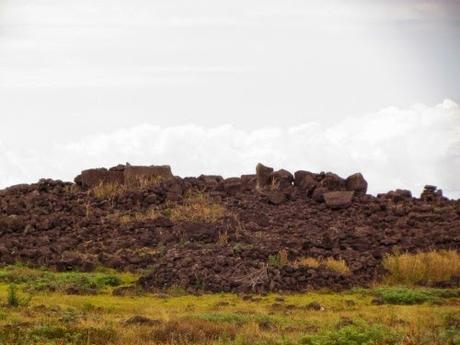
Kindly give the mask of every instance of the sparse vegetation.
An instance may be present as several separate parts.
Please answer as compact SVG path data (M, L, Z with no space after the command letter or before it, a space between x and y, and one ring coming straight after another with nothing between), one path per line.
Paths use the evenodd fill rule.
M200 296L192 296L183 291L179 294L139 295L122 296L112 295L112 290L119 282L128 283L135 278L125 274L109 272L83 273L58 273L18 266L0 269L0 300L5 301L5 308L0 308L0 344L17 345L81 345L85 344L140 345L212 345L249 344L270 345L361 345L368 344L381 345L458 344L460 319L458 308L460 293L458 289L380 288L369 290L364 289L340 293L313 292L299 294L256 296L249 299L230 294L208 294ZM98 281L101 287L96 293L84 291L79 295L68 295L63 287L56 290L35 288L40 281L69 281L69 276L85 276L92 281ZM15 283L17 291L34 291L32 300L28 303L20 303L14 308L6 308L10 285ZM324 306L324 310L305 312L305 306L316 303ZM372 304L375 297L381 297L386 303L379 306ZM148 321L148 323L126 323L131 319Z
M56 292L71 292L75 294L91 294L98 293L108 288L118 286L124 283L131 283L135 278L134 276L127 274L122 275L118 274L101 272L87 273L69 272L59 273L38 269L34 269L18 265L9 267L0 271L0 282L8 283L14 288L12 295L16 293L16 286L23 286L26 291L33 292L43 291ZM9 293L8 299L11 297Z
M95 198L100 199L112 199L126 192L126 190L125 186L115 182L107 183L100 182L97 186L96 186L91 189L90 192Z
M129 191L140 191L155 187L159 185L163 180L163 178L159 176L131 176L124 185L117 182L102 182L90 189L89 193L98 199L112 199L125 193Z
M418 304L423 303L429 301L434 301L437 297L433 294L428 291L420 290L416 290L405 288L380 288L375 291L377 298L377 303L387 304L410 305Z
M301 344L308 345L393 345L400 344L401 337L402 336L387 326L380 324L369 324L361 320L357 320L352 324L339 329L340 330L327 331L321 334L305 337L301 342Z
M351 273L349 268L344 260L339 260L331 258L327 258L324 262L325 267L326 267L331 270L342 274L343 275L347 275Z
M281 268L289 264L288 255L287 250L283 249L278 252L278 253L274 255L270 255L268 258L268 262L269 266L276 268Z
M17 288L15 284L12 284L8 287L7 304L10 307L18 307L20 304L19 298L17 294Z
M460 252L452 250L441 250L437 251L423 252L414 254L406 253L389 255L384 258L383 263L384 268L388 271L386 282L392 284L417 285L424 285L429 286L439 282L448 281L454 277L460 277Z
M135 222L146 222L154 220L160 216L162 214L159 211L153 208L150 208L142 212L136 212L121 214L116 214L110 215L109 219L115 220L119 222L121 224L126 225Z
M295 267L302 267L316 268L323 267L328 269L339 273L343 275L347 275L352 274L348 266L344 260L339 260L332 258L327 258L323 260L319 260L311 257L301 258L294 261L292 265Z
M175 205L168 210L169 215L172 221L177 222L185 221L190 222L199 222L214 223L223 218L229 214L225 207L218 203L211 200L207 195L200 193L194 193L186 196L182 204Z
M164 178L165 177L152 175L152 176L139 175L139 176L133 175L135 176L129 176L126 180L126 189L131 191L136 190L144 190L160 185L161 183L164 179Z
M320 266L321 262L318 260L312 257L306 257L298 259L293 263L294 268L295 267L302 267L317 268Z

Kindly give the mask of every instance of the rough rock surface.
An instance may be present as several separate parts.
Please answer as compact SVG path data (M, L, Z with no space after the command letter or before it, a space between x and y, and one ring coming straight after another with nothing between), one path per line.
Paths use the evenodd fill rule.
M150 269L139 283L145 289L158 289L181 285L191 291L301 291L314 287L341 289L357 285L365 286L382 274L381 260L384 255L396 250L413 252L434 249L460 249L460 201L448 200L435 186L427 186L419 199L413 197L409 191L397 190L376 197L364 194L365 179L358 175L346 179L330 173L297 172L294 177L285 171L274 172L271 168L258 166L256 175L244 175L240 178L224 179L220 176L174 177L165 169L167 178L141 189L128 189L119 194L97 199L87 188L105 181L107 172L125 173L126 166L119 166L93 174L82 172L76 184L44 179L35 184L14 186L0 191L0 265L21 262L32 265L47 266L60 270L91 270L100 265L122 270ZM174 218L171 210L186 204L186 196L197 192L227 210L225 214L212 221L191 221ZM275 265L269 263L282 251L286 251L289 262L307 256L319 259L331 257L345 260L351 271L351 275L344 275L322 268L295 267L291 264ZM282 176L283 184L272 183L273 176Z

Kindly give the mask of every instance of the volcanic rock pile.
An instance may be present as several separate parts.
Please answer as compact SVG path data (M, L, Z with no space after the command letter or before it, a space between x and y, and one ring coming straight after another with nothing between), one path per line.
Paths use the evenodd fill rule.
M91 270L98 266L106 266L121 270L141 270L150 272L141 278L139 283L148 290L180 286L193 291L300 291L310 288L327 287L333 289L341 289L357 285L364 286L382 275L381 261L384 255L395 250L412 252L433 249L460 249L460 201L448 200L435 186L427 186L419 198L414 198L409 191L397 190L375 197L367 194L367 183L360 173L344 178L332 173L323 173L276 171L259 163L255 174L232 178L205 175L183 178L173 176L169 166L145 167L122 165L109 169L91 169L82 172L73 183L43 179L36 184L14 186L0 191L0 264L21 263L51 267L61 270ZM226 211L215 219L186 219L175 216L175 211L190 202L189 195L198 195ZM303 257L344 259L350 270L350 274L341 274L321 266L316 268L293 265L295 261ZM93 192L99 188L105 191L104 186L111 186L107 195ZM286 256L286 262L275 261L282 253Z

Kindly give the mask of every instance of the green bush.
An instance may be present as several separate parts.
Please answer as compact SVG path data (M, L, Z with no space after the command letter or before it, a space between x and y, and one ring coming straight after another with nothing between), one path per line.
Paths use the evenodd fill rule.
M370 325L363 321L356 321L351 325L346 326L338 330L329 331L318 335L314 335L305 337L301 340L301 344L306 345L393 345L400 344L401 336L397 333L384 325L376 324Z
M429 301L433 301L437 299L437 296L430 292L426 290L411 289L405 288L382 288L376 290L375 293L378 300L383 304L410 305L418 304L423 303Z
M16 285L12 284L8 287L7 301L7 305L10 307L17 307L20 305L20 301L18 296L17 293L17 289Z

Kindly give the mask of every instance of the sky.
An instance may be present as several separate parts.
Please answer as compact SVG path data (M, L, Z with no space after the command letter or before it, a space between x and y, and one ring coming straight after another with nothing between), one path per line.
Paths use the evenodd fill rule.
M371 1L301 0L197 0L192 2L183 0L0 0L0 187L47 177L71 180L82 169L128 162L142 164L170 164L174 172L182 176L215 173L230 176L253 172L258 161L280 168L331 171L346 175L360 170L368 180L371 192L376 193L398 188L407 188L418 194L424 184L437 184L450 197L460 197L460 24L460 1L375 0Z

